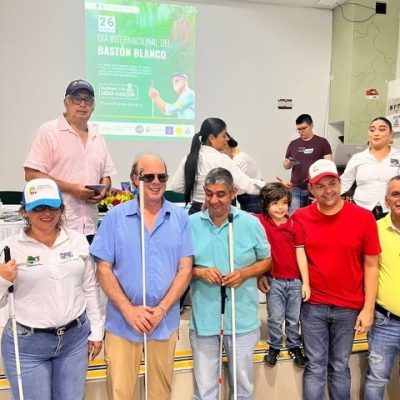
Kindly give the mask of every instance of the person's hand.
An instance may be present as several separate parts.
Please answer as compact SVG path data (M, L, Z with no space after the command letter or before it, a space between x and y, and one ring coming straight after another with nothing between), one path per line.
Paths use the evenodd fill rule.
M356 331L356 333L367 333L371 327L373 323L374 317L374 310L368 311L363 308L360 312L357 318L354 328Z
M149 320L152 326L151 330L147 333L152 333L157 327L164 317L165 317L163 309L159 306L158 305L154 307L148 307L151 308L152 312Z
M146 333L147 334L151 332L152 328L152 321L151 316L152 318L153 311L151 307L137 306L130 305L127 310L124 310L124 317L128 324L132 327L138 332L142 334Z
M151 87L148 92L149 97L153 100L151 101L156 101L160 96L158 90L152 87Z
M100 192L95 192L94 196L93 196L89 199L85 201L90 204L96 204L98 203L106 197L108 192L108 188L106 187Z
M302 284L302 298L304 302L307 302L309 299L311 294L311 290L309 285Z
M246 279L245 277L242 269L238 269L224 276L222 280L222 285L232 288L235 288L241 285Z
M0 264L0 276L6 280L13 283L16 278L17 274L17 267L16 262L13 258L11 260L4 264Z
M200 278L210 284L215 285L221 285L222 281L222 275L220 271L216 268L215 267L211 268L200 268L199 270L200 274Z
M102 348L103 342L101 341L89 341L88 346L88 352L89 360L94 360L95 358L100 352Z
M95 197L95 191L87 188L83 185L79 184L72 184L71 187L70 193L75 197L81 200L83 200L87 201L93 197L94 195Z
M270 290L270 285L269 285L267 277L264 275L262 275L257 278L257 286L260 291L265 294L269 292Z
M292 182L286 181L283 179L279 177L276 177L277 180L284 185L287 189L291 189L293 186Z

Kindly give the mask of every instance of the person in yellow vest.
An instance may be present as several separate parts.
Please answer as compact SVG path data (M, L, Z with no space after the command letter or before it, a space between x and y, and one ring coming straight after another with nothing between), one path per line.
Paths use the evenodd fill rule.
M379 286L375 309L375 321L368 338L369 346L368 368L365 385L365 400L371 400L384 399L385 386L390 379L394 364L400 353L400 267L400 174L389 180L385 198L386 206L390 209L390 213L385 217L377 222L382 252L379 258Z

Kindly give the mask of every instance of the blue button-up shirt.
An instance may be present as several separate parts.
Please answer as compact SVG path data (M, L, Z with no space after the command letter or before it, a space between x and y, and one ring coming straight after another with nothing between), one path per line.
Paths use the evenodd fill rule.
M95 237L90 249L91 255L113 264L113 272L125 294L134 305L143 305L140 215L139 202L135 199L115 207L108 211ZM149 307L158 305L168 291L178 272L180 259L194 254L187 212L165 200L151 233L145 227L146 293L146 303ZM107 305L105 328L110 332L134 342L143 342L143 335L132 328L126 321L120 312L110 300ZM162 340L169 338L172 333L178 329L180 316L178 302L168 312L166 316L152 334L148 335L148 339Z

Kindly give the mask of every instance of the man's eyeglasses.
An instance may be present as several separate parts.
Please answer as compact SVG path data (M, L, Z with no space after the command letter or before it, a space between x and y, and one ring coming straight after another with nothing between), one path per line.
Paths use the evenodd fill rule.
M53 207L45 205L41 205L41 206L34 207L31 211L35 212L36 213L42 212L46 210L51 211L56 211L60 210L60 207Z
M139 176L139 179L144 181L145 183L149 183L153 182L156 177L157 177L160 183L164 183L168 181L169 175L165 173L158 174L150 173L148 174L144 174L141 176Z
M82 97L77 95L75 96L73 95L69 96L69 97L74 105L80 105L83 100L86 106L92 106L94 102L94 98L92 97Z
M391 197L397 200L400 199L400 192L394 191L396 192L392 192L387 195L389 197Z

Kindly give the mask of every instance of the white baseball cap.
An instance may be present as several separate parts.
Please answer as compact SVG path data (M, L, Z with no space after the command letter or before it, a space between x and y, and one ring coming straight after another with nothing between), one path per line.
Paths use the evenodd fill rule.
M44 205L56 208L60 207L62 203L62 196L56 183L54 180L46 178L39 178L29 181L25 186L23 196L23 205L26 212L30 212L35 207Z
M316 183L321 179L327 176L332 176L339 179L338 171L334 162L330 160L326 159L320 159L315 162L310 166L309 171L309 181L312 185Z

